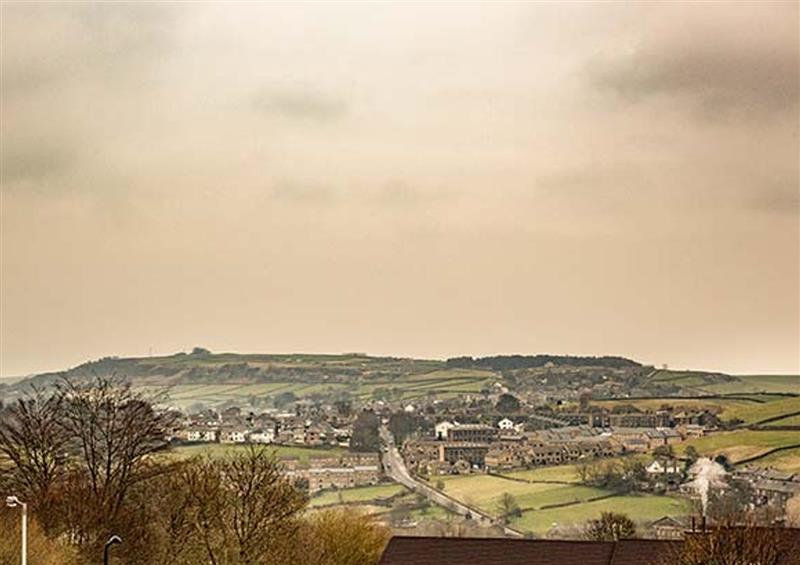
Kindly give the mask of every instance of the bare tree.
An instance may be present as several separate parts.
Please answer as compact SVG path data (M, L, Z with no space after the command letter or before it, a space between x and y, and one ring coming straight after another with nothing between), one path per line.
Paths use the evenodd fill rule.
M722 518L705 531L688 533L684 541L667 560L667 565L800 565L800 536L796 530L769 526L760 526L759 521L751 514L738 514Z
M64 454L68 438L60 422L62 402L59 396L47 395L39 388L32 388L26 396L7 406L0 415L0 455L9 461L3 473L1 486L8 492L13 492L26 499L36 509L45 504L63 471Z
M241 452L218 459L203 458L186 467L183 473L183 479L192 498L192 523L197 542L204 548L208 561L213 564L235 563L245 565L269 562L269 553L279 549L280 544L292 538L297 528L297 519L306 502L305 496L297 490L281 472L280 466L275 457L263 448L249 447Z
M150 463L147 457L166 447L168 433L175 422L175 415L168 412L155 410L152 399L132 389L129 384L110 377L96 377L89 382L78 382L64 379L58 384L56 396L59 400L62 427L70 439L70 446L90 492L107 520L115 518L131 485L159 473L161 468Z

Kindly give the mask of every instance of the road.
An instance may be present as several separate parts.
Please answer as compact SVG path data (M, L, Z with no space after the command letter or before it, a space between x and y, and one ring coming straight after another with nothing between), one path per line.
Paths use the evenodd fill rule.
M389 477L413 491L424 496L432 502L447 509L456 514L473 519L482 526L500 525L492 517L477 509L466 505L449 497L425 483L412 476L405 465L394 442L392 435L385 426L381 426L380 434L386 449L383 453L383 462L386 472ZM523 533L501 525L506 535L514 537L522 537Z

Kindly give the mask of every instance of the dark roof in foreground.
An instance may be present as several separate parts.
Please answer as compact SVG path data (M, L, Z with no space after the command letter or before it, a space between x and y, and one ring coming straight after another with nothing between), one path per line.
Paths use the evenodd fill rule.
M615 543L603 542L547 540L524 540L501 538L448 538L426 537L392 537L378 565L481 565L485 564L522 565L609 565L615 547Z
M498 538L468 538L412 537L399 536L391 538L378 565L614 565L661 565L671 558L678 557L683 541L664 540L628 539L615 542L571 541L563 540L533 540ZM800 545L800 529L778 529L779 538L787 543ZM779 562L786 565L800 565L800 551L789 551Z

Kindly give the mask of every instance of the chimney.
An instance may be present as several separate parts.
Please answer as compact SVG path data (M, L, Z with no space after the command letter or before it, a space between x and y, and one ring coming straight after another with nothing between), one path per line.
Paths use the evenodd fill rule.
M691 523L691 530L692 532L696 532L696 518L693 514L692 516Z
M705 514L704 514L701 519L701 530L704 534L706 531L706 518Z

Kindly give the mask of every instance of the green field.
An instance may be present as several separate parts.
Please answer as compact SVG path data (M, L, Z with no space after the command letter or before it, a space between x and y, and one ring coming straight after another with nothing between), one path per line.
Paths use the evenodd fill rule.
M754 462L751 464L760 467L767 467L786 472L796 473L800 473L800 448L796 448L769 455Z
M632 399L598 400L591 403L609 409L621 405L631 405L640 410L657 410L664 406L670 406L676 409L683 407L690 409L707 409L711 411L724 413L731 410L742 409L759 403L754 400L742 399L714 398L700 399L672 397Z
M791 414L800 412L800 397L794 397L780 398L761 404L751 404L727 407L721 416L725 419L730 419L735 418L743 421L747 423L756 423L768 419L774 418L786 414Z
M324 492L312 497L308 504L313 507L359 502L368 502L391 497L406 491L404 486L393 483L383 485L351 488L334 491L330 491Z
M310 459L327 457L341 455L347 452L345 449L336 447L326 448L314 448L287 446L269 446L265 448L274 454L279 458L298 458L301 462L306 462ZM180 458L186 458L194 456L207 455L214 457L220 456L242 450L247 448L247 446L234 444L203 444L199 445L193 445L181 446L176 448L169 453L174 456Z
M690 513L690 502L686 499L676 497L649 495L625 495L565 507L526 511L521 517L511 521L511 526L517 529L540 535L544 534L553 527L579 527L585 524L587 520L598 518L601 512L607 511L627 514L630 518L639 523L647 523L664 516L684 516Z
M449 397L471 392L478 392L497 377L490 371L462 369L448 369L403 375L390 379L382 377L354 379L353 383L347 384L338 382L322 383L310 383L286 381L261 383L201 384L178 384L160 387L152 385L145 385L137 388L151 394L159 393L166 396L166 402L185 409L194 404L216 405L229 401L244 401L252 397L267 400L280 394L290 392L299 398L308 397L312 395L332 395L338 392L346 392L356 399L365 400L373 396L378 388L389 392L391 398L401 400L411 400L431 395Z
M767 424L767 426L784 426L789 425L796 426L800 426L800 415L793 415L795 416L790 416L782 418L778 420L772 421Z
M514 496L521 508L525 509L585 500L610 494L605 490L579 485L569 485L549 483L527 483L486 475L474 475L459 477L447 477L443 479L445 487L444 492L492 515L497 515L499 511L499 501L502 493L508 493Z
M733 463L765 453L774 448L800 443L800 434L796 431L766 431L736 430L736 431L716 433L700 438L690 440L677 446L677 452L682 453L688 445L694 446L701 455L713 456L724 453Z
M577 483L579 479L576 465L561 465L557 466L540 467L528 470L503 473L506 476L534 482L539 481L554 481L572 483Z
M510 473L506 476L529 481L561 481L572 484L561 484L554 482L534 482L528 483L495 476L477 475L442 477L445 493L495 516L499 513L499 498L504 492L513 495L523 511L522 517L513 520L512 527L540 535L545 533L556 524L560 526L578 526L606 511L624 512L635 521L645 523L666 515L679 516L689 514L690 502L683 498L667 496L641 495L612 496L611 491L574 484L577 477L576 465L563 465ZM554 508L549 506L565 504ZM611 496L600 500L593 499Z
M707 385L702 387L705 391L719 394L742 393L764 392L771 393L791 393L800 394L800 375L736 375L737 381Z

